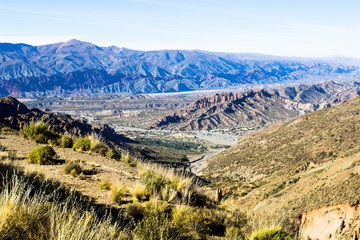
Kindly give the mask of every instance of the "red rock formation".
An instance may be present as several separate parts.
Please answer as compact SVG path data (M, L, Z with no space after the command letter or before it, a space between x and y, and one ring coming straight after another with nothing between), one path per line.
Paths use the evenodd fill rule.
M149 128L161 128L168 127L183 130L200 130L223 129L236 127L249 128L255 128L262 127L267 124L286 120L298 116L300 112L285 107L285 99L278 96L269 94L265 89L258 90L249 90L241 94L228 92L220 93L200 99L192 103L188 106L176 112L172 115L167 116L153 123Z

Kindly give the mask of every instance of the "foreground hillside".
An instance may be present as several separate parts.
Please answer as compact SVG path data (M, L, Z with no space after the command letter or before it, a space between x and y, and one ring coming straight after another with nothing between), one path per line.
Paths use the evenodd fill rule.
M222 194L214 196L213 192L205 187L201 187L202 183L198 178L190 177L184 172L144 163L125 155L116 160L98 153L93 150L77 149L77 143L85 141L80 138L76 138L72 148L61 146L39 144L18 134L5 126L0 135L0 239L78 239L146 239L151 240L174 239L256 239L260 236L281 237L280 239L291 240L290 235L284 231L280 225L264 227L249 215L237 209L224 207L219 204ZM49 155L49 151L40 149L53 149L55 156ZM20 130L21 135L26 130ZM97 140L97 146L102 144Z
M341 105L314 112L288 122L272 126L266 129L241 138L236 145L209 160L207 169L203 170L203 174L212 180L214 186L222 187L228 192L229 202L235 202L246 208L258 211L280 214L297 219L301 213L324 206L339 204L356 204L359 200L358 192L360 188L359 179L360 168L359 164L360 158L360 98L358 97Z

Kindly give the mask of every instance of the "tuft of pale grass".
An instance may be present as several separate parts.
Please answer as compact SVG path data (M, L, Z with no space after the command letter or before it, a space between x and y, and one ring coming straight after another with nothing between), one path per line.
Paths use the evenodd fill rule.
M112 223L109 215L99 220L93 211L84 211L75 206L73 200L70 196L66 199L61 201L61 205L57 200L50 202L50 197L40 189L35 188L32 182L27 181L17 172L13 172L11 178L8 173L0 171L3 183L0 187L0 239L18 239L27 240L64 239L75 240L88 239L92 240L99 239L123 239L128 235L126 231L124 232L117 223ZM5 166L10 170L12 166ZM55 191L51 196L56 196Z
M121 184L120 183L116 184L112 184L111 189L111 197L114 203L121 204L121 201L122 203L124 197L128 196L130 191L128 191L130 190Z
M134 200L140 201L148 199L150 196L150 194L148 190L147 190L145 185L141 183L137 183L132 189L132 193Z
M157 196L164 200L169 202L176 201L176 202L191 205L204 205L208 198L200 189L197 184L197 180L193 177L189 177L182 175L178 173L174 169L170 168L165 168L161 166L153 164L145 163L139 163L138 168L141 182L151 194L153 196Z

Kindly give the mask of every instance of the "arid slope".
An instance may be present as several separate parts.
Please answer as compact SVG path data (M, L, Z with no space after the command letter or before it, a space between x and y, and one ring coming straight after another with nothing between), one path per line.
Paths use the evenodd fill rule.
M291 121L275 125L263 130L241 138L237 144L209 160L207 169L203 170L202 174L213 181L213 186L226 188L230 202L234 201L246 208L254 209L261 212L266 211L279 213L284 211L287 216L296 216L306 211L327 205L340 204L353 204L359 200L358 192L360 188L359 180L360 176L360 98L358 97L341 105L311 113Z

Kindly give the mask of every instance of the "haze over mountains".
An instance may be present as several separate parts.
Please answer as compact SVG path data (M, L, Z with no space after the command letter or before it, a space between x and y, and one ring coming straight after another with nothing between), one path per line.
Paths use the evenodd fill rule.
M280 57L256 54L217 53L194 50L174 50L140 51L112 46L108 47L100 47L93 44L76 40L40 46L34 46L23 44L0 43L0 95L8 95L19 96L29 93L36 94L49 91L56 92L66 92L84 91L106 93L111 92L116 93L120 92L139 93L170 92L204 89L213 89L230 87L242 84L266 84L299 81L306 79L313 81L335 79L359 79L360 75L359 64L357 60L342 58L320 58L316 59L302 58Z

